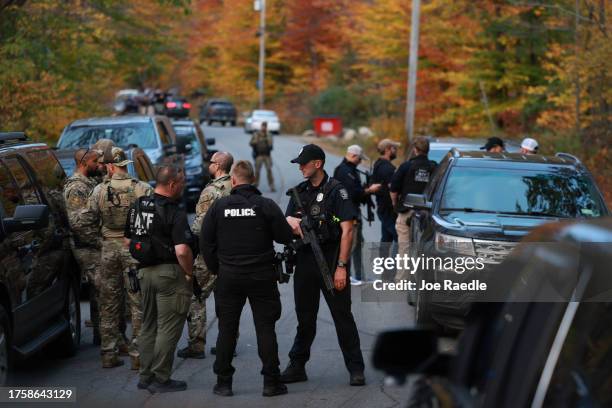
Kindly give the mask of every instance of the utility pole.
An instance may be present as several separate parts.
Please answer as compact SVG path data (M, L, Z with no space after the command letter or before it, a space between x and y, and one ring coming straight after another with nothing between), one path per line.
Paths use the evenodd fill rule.
M416 95L417 68L418 60L419 33L420 19L420 0L412 0L412 12L411 23L410 42L409 65L406 108L406 128L408 141L407 145L409 147L414 137L414 130Z
M264 108L264 96L265 98L264 89L265 57L265 45L266 23L266 0L255 0L254 7L256 11L260 11L260 24L258 33L260 41L259 58L258 86L259 92L259 108L262 109Z

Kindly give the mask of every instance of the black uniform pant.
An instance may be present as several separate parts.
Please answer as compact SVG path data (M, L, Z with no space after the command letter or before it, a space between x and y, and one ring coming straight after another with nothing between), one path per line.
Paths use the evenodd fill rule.
M335 295L330 295L326 290L313 254L309 251L304 251L298 255L298 261L294 275L294 289L295 305L298 322L297 332L292 349L289 354L291 360L304 364L310 359L310 350L316 334L316 325L320 296L321 290L333 317L339 343L347 369L351 372L362 372L364 368L364 362L360 347L360 339L351 309L351 286L347 285L342 291L334 291ZM350 271L346 271L348 277Z
M258 347L258 353L263 365L261 372L264 376L265 381L276 381L280 374L278 352L278 347L275 330L275 324L281 315L281 307L280 296L276 281L271 279L259 280L247 276L243 277L225 276L221 273L217 279L214 291L216 314L218 318L219 331L216 344L216 359L213 366L214 373L223 377L231 377L235 370L231 364L236 344L241 313L247 298L253 314Z

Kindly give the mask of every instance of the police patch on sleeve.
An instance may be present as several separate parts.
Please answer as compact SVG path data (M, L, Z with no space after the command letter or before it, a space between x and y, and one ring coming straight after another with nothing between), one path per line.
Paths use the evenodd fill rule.
M341 198L345 200L348 200L348 193L346 189L345 188L341 188L339 191Z

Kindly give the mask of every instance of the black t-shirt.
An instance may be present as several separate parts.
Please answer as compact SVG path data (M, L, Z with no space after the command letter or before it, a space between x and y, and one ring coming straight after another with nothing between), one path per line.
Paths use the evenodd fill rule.
M359 173L356 165L344 159L343 160L340 165L337 166L334 172L333 178L341 182L348 192L349 198L353 204L356 212L359 214L361 204L365 203L367 199L367 195L364 190Z
M381 184L382 186L380 190L376 194L377 212L380 214L393 214L393 208L390 196L389 186L396 168L388 159L380 158L374 163L372 176L371 180L372 184Z
M152 225L151 232L157 242L161 242L173 252L170 255L167 251L161 251L156 259L151 261L149 266L164 263L179 263L173 251L175 245L185 244L195 249L196 240L189 226L186 212L179 208L179 203L167 197L155 193L154 198L158 215ZM124 232L126 238L131 239L130 221L132 214L135 210L135 206L132 206L128 215Z

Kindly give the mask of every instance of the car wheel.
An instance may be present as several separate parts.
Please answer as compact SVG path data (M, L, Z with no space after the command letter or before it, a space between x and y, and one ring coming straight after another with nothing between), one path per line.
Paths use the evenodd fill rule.
M0 386L6 386L8 382L9 377L10 365L10 341L9 343L10 336L9 321L8 316L3 306L0 304Z
M208 122L208 126L212 126L213 122L214 121L209 120Z
M69 289L66 297L63 315L65 319L67 319L69 325L67 330L56 340L52 344L53 351L60 357L69 357L74 356L77 352L80 344L81 330L81 325L80 306L77 285L71 280Z
M234 127L236 126L236 121L231 121L231 126Z

